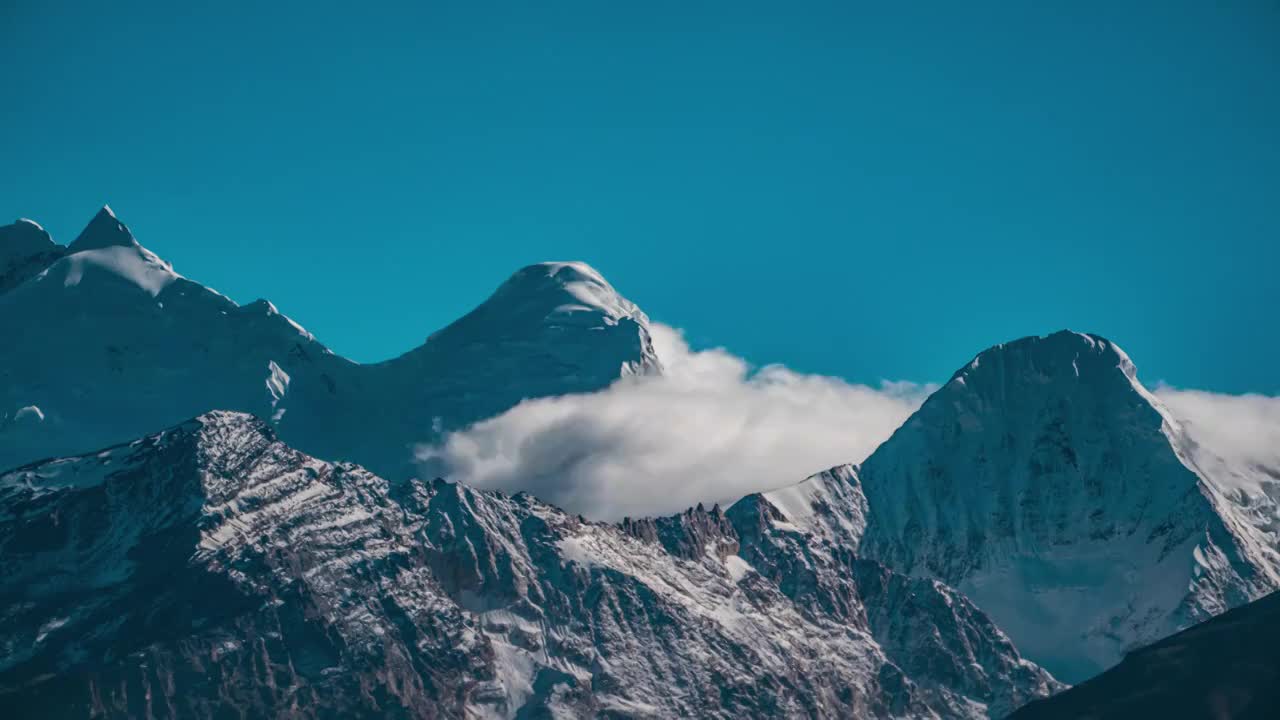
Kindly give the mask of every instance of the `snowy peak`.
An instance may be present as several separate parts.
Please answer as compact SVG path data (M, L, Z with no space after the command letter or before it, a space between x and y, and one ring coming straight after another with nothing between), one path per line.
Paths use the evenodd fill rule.
M617 292L596 269L581 261L549 261L532 264L519 269L495 291L494 297L533 297L549 293L564 291L573 286L584 284L597 288L610 295L616 296Z
M470 313L432 336L429 342L469 344L477 337L529 336L570 327L591 328L615 327L629 322L648 332L648 317L609 284L599 272L583 262L546 262L528 266L516 272L483 303Z
M119 220L109 206L104 205L75 240L67 247L70 253L114 247L137 247L138 244L125 224Z
M1126 390L1136 382L1136 369L1126 353L1109 340L1096 335L1064 330L1044 336L1032 336L997 345L980 353L969 364L957 371L948 384L967 388L972 391L994 393L1015 384L1034 383L1040 385L1065 382L1084 384L1099 388Z
M62 256L66 250L54 242L47 231L32 220L20 219L11 224L0 228L0 295L8 291L35 275Z
M260 448L276 441L274 433L266 423L247 413L224 411L212 411L157 433L126 443L76 457L34 463L0 474L0 490L19 488L35 490L82 489L100 484L111 477L125 475L141 463L154 462L158 456L170 464L177 455L193 458L211 477L234 478L242 469L242 461L251 448ZM181 498L170 498L175 502L181 503ZM166 452L178 449L179 453Z
M1235 501L1189 464L1180 431L1163 407L1138 381L1135 366L1121 348L1100 337L1066 331L1002 344L980 354L962 369L861 465L859 474L870 511L860 551L904 573L934 577L963 591L997 621L1027 655L1066 681L1080 680L1115 663L1125 651L1252 598L1276 585L1275 559L1257 523L1247 520Z
M592 391L605 387L622 376L661 373L662 365L654 349L647 316L614 289L598 272L580 261L535 264L519 270L473 311L429 337L424 345L385 365L406 376L435 378L439 385L464 385L477 389L471 396L473 418L489 417L517 404L522 398ZM445 429L456 428L446 421Z
M585 263L576 262L547 262L530 265L518 271L496 291L490 302L543 303L555 303L553 313L595 312L617 321L624 317L643 317L636 306L621 296L598 271Z
M233 478L241 469L241 462L251 449L259 448L276 441L276 434L266 422L248 413L218 410L205 413L180 426L177 430L185 434L195 448L199 450L202 466L211 474Z
M841 465L814 475L797 484L759 494L760 498L778 512L770 514L776 527L810 533L825 537L834 542L855 546L865 530L867 504L861 490L856 467L849 465Z
M140 245L110 208L103 208L70 247L55 245L34 223L20 222L0 232L0 337L22 337L24 343L0 343L0 369L7 373L0 387L0 470L44 457L64 457L145 434L217 407L268 417L282 439L318 457L356 461L385 477L401 481L419 474L415 446L436 441L445 433L504 412L525 399L599 390L624 376L661 372L644 314L584 263L543 263L517 271L486 302L406 354L384 362L361 365L334 354L265 299L239 306L224 296L176 273L170 265ZM12 255L22 261L3 264Z
M0 257L5 259L50 251L57 247L48 232L36 222L24 218L20 218L11 224L0 227Z
M109 207L104 206L72 244L65 248L55 245L55 252L49 254L39 270L27 273L27 277L34 277L43 287L40 292L46 295L59 293L61 288L80 288L79 292L95 296L105 291L114 295L123 289L127 293L143 292L154 298L180 277L169 264L139 244L124 224L118 220ZM104 298L96 297L90 302L103 302Z

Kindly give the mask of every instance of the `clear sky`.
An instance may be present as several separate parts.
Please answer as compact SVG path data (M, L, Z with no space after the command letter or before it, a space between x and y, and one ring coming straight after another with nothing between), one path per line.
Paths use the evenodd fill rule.
M266 296L338 352L366 362L399 354L477 303L518 266L543 259L586 259L656 319L685 328L695 346L724 345L750 359L872 383L882 378L940 381L988 344L1065 327L1108 335L1130 351L1146 380L1230 392L1280 392L1280 7L1276 0L1122 2L756 3L219 3L217 9L177 9L187 3L4 1L0 9L0 218L34 217L64 243L107 201L145 244L189 276L244 302Z

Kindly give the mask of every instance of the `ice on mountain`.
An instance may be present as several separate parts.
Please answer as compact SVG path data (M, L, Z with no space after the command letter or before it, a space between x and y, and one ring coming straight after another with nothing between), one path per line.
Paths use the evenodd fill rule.
M139 247L111 246L72 253L58 263L67 265L63 274L63 286L74 287L79 285L87 272L102 271L123 279L155 297L173 282L181 277L168 266L148 251Z
M858 474L870 511L860 551L908 574L933 576L959 588L998 622L1026 654L1066 680L1080 680L1117 662L1126 651L1280 586L1280 565L1273 526L1277 503L1260 495L1244 506L1221 474L1198 468L1180 424L1137 379L1136 367L1125 352L1104 338L1065 331L999 345L977 356L862 464ZM1206 564L1196 558L1222 558Z
M725 566L730 576L735 583L740 582L750 573L755 572L751 565L737 555L729 555L725 557Z
M18 218L15 222L28 226L47 237L48 237L47 231L37 222L28 218Z
M38 406L29 405L18 409L15 413L13 417L14 422L24 423L39 423L45 420L44 414Z
M336 355L265 299L242 306L186 278L136 242L128 229L108 208L99 212L70 247L63 249L41 234L48 252L24 254L11 273L0 267L0 336L25 338L23 343L0 344L0 364L11 372L0 390L0 411L35 404L54 421L36 435L0 421L0 468L120 442L216 408L229 408L272 419L280 435L303 449L324 457L355 460L399 481L419 474L415 446L509 409L526 398L599 390L625 375L661 372L644 314L584 263L542 263L519 270L476 310L436 333L422 346L389 361L361 365ZM33 225L0 227L0 255L36 232ZM556 310L568 303L578 308L567 314Z

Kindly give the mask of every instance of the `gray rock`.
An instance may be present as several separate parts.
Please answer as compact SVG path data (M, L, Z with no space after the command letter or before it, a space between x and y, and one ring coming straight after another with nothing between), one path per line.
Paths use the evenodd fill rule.
M587 522L523 494L509 496L441 482L390 483L354 465L319 461L280 443L269 425L244 414L216 412L134 442L80 457L28 465L0 476L0 694L7 710L21 717L412 717L988 717L1060 688L1048 674L1023 658L985 615L952 589L933 581L907 578L854 555L849 519L863 513L847 472L824 473L788 491L748 497L726 511L694 509L673 517L611 524Z

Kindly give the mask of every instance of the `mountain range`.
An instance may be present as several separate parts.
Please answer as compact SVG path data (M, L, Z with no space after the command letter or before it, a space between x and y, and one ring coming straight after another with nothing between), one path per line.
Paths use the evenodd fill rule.
M1127 653L1280 588L1280 469L1260 466L1199 442L1140 382L1130 358L1109 339L1066 331L990 347L964 366L866 460L718 507L610 524L573 516L526 494L504 495L422 477L411 448L535 398L599 390L625 375L662 373L645 314L583 263L544 263L521 269L475 310L396 359L364 366L336 355L264 299L242 306L178 273L142 246L106 207L72 243L61 247L31 220L0 228L0 338L0 420L0 698L22 716L297 717L998 717L1116 665Z
M738 716L995 717L1060 687L1047 673L1023 658L983 613L953 590L934 581L909 578L854 555L840 530L852 505L820 502L815 489L845 484L843 476L819 477L782 498L748 496L727 510L697 508L673 517L601 525L570 516L527 495L506 496L439 481L392 484L355 465L319 461L279 442L267 422L219 410L146 438L86 455L28 465L0 477L0 690L6 706L24 717L173 717L294 715L304 717L733 717Z
M68 247L59 246L36 224L25 220L0 228L0 290L0 335L17 341L0 345L0 467L86 451L160 430L211 409L241 410L270 420L283 438L302 450L328 457L354 460L391 479L404 479L416 473L411 447L505 410L525 398L601 389L624 374L661 372L643 313L617 293L597 272L582 263L544 263L517 272L482 305L401 356L367 366L339 357L264 299L243 306L179 274L140 244L106 206Z

